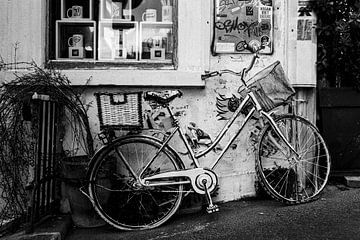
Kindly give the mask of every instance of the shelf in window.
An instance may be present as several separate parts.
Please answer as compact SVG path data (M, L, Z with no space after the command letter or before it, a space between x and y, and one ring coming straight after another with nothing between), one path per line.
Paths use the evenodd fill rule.
M141 23L140 21L140 26L151 28L162 28L166 27L168 28L172 28L173 24L172 22L150 22L142 21Z
M99 21L99 26L102 25L109 25L116 24L126 26L134 26L134 24L138 25L138 22L134 21L132 21L121 19L103 19Z
M61 0L61 19L64 20L77 21L88 20L92 20L93 18L93 0Z
M173 57L174 42L173 35L173 26L172 22L140 22L140 60L153 61L164 61L172 59Z
M56 20L56 60L64 59L69 60L80 60L82 61L92 59L94 60L96 56L96 22L88 20L77 21L61 20Z
M124 1L106 0L101 0L100 3L100 19L103 20L114 20L127 21L131 21L132 11L131 5L132 1L127 1L127 2L124 6Z
M87 19L73 19L67 18L65 19L57 20L57 22L68 23L72 23L76 24L80 23L78 24L85 23L90 23L95 22L95 21Z
M138 22L125 21L117 20L100 20L99 23L99 33L98 37L99 47L98 56L99 60L123 61L132 60L138 60Z

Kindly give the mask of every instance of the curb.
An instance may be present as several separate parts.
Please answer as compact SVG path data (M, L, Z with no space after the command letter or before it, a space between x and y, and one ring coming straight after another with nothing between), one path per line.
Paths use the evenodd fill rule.
M61 216L52 216L41 222L39 225L35 226L34 232L30 234L26 234L25 231L19 232L15 234L6 237L3 239L12 240L64 240L67 234L72 226L72 220L70 215L63 215Z

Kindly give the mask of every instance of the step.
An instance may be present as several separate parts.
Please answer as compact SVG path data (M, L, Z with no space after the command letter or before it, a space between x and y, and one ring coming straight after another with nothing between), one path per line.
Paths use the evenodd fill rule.
M17 233L6 237L7 240L64 240L67 233L71 227L72 223L71 216L68 215L64 216L53 216L45 220L41 223L35 227L34 232L30 234L27 234L23 231Z
M360 188L360 176L344 176L346 185L349 187L356 188Z

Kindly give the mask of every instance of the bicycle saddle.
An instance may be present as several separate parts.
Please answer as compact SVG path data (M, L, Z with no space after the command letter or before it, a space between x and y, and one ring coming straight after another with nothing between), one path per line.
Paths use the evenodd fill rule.
M182 92L178 90L167 90L163 91L149 91L144 93L144 99L148 101L154 101L159 104L166 105L176 98L182 96Z

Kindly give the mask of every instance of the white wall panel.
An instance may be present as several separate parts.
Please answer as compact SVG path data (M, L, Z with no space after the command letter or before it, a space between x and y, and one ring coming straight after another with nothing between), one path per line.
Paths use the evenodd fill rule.
M5 62L9 63L18 62L28 62L33 60L40 64L42 64L44 60L44 50L46 45L45 40L45 24L46 26L45 9L46 1L38 0L0 0L0 54ZM17 46L16 55L16 60L15 57L15 49Z

